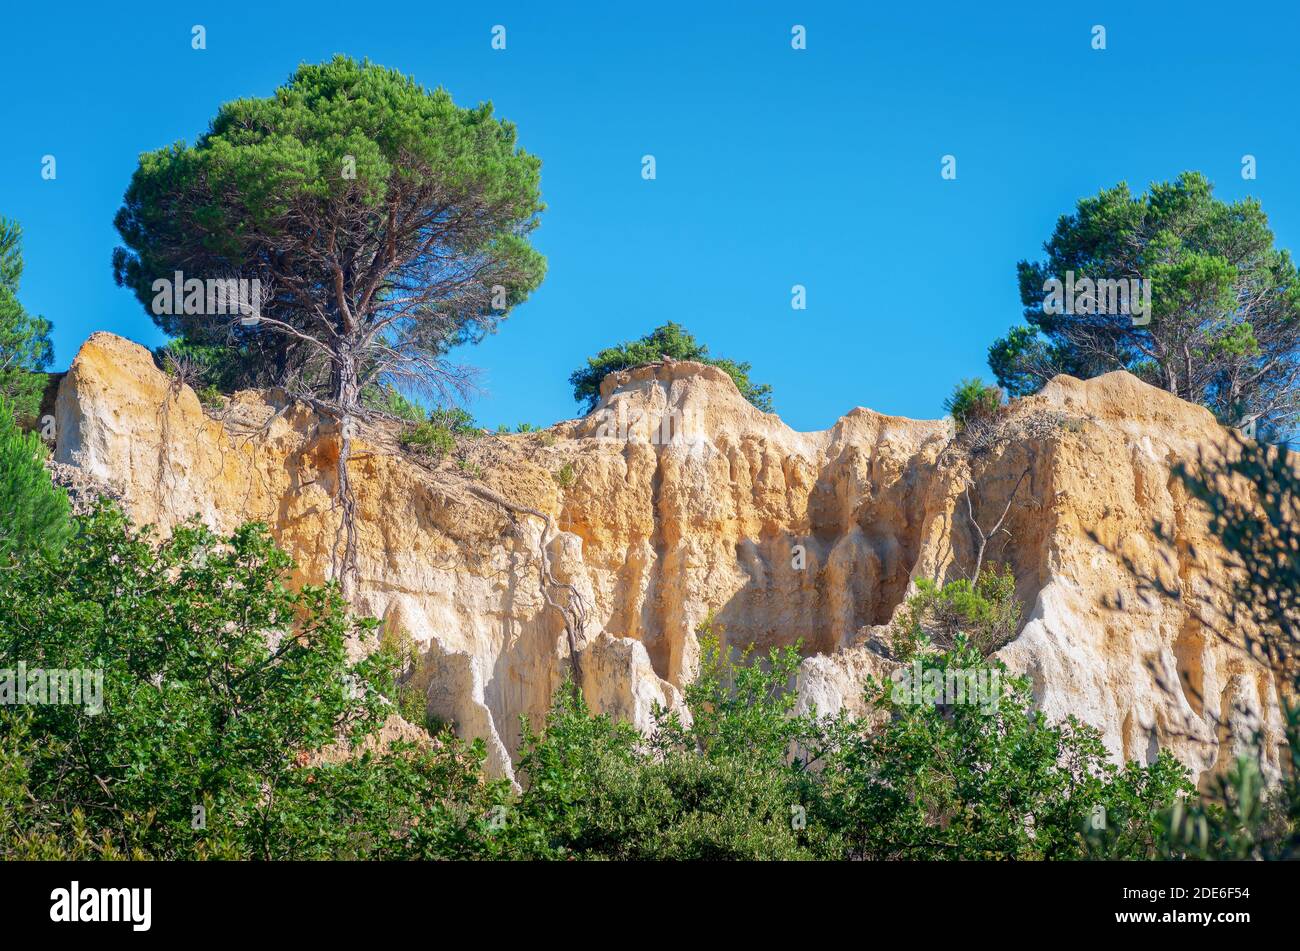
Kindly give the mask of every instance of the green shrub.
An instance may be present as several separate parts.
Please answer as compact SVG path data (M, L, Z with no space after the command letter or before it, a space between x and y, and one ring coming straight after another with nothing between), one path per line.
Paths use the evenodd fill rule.
M974 423L992 421L1000 415L1003 405L1003 393L1000 388L986 384L978 378L965 379L955 387L952 393L944 402L944 407L954 419L959 433Z
M471 414L460 408L436 408L429 413L428 419L404 430L399 436L399 443L405 448L438 459L453 451L459 438L475 438L480 434Z
M196 394L202 406L208 409L220 409L223 405L223 397L219 389L215 386L211 385L207 385L198 390Z
M659 362L665 356L676 360L693 361L715 366L729 375L743 397L764 412L772 412L772 387L767 384L755 384L749 379L750 363L709 356L708 347L698 342L691 333L679 324L668 322L641 338L602 350L587 359L587 365L574 371L569 377L575 400L584 404L587 413L594 409L599 400L600 383L609 373L642 365Z
M457 407L445 408L439 407L430 411L428 419L433 425L446 429L455 436L472 437L479 435L480 431L472 415L462 408Z
M520 774L527 780L508 829L512 853L518 857L638 860L745 860L832 857L838 854L825 828L797 821L791 807L806 809L814 779L806 758L791 751L794 744L816 745L809 737L818 730L814 718L793 716L792 677L800 658L794 649L775 650L755 664L747 653L735 664L706 632L700 676L686 689L695 721L686 727L677 715L658 711L656 737L648 744L629 725L591 714L580 694L567 683L558 694L540 737L525 724Z
M562 487L566 488L572 485L575 479L575 470L571 463L565 462L554 475L556 482Z
M100 704L0 705L0 858L113 855L167 859L219 858L426 858L492 854L495 847L480 817L505 799L509 788L482 779L483 748L443 737L436 749L397 744L388 751L322 759L323 751L373 738L390 710L395 659L382 651L349 661L349 644L365 638L376 622L350 618L336 586L285 588L293 564L260 525L246 525L221 538L192 519L161 542L151 531L134 529L120 509L101 505L55 557L16 563L0 587L0 667L83 668L103 673Z
M428 421L424 421L402 432L399 436L399 442L404 448L421 454L439 458L455 449L456 442L454 434L447 428Z
M385 384L371 387L364 393L363 402L378 411L404 421L418 423L426 418L425 412L415 403L406 397L392 385Z
M240 349L233 347L200 343L184 338L177 338L153 350L153 356L156 364L168 375L191 387L198 392L209 388L219 392L231 392L238 388L242 374Z
M950 582L941 589L929 579L918 579L916 593L909 599L890 628L891 650L899 660L909 660L919 651L932 647L947 651L954 646L958 634L965 634L971 646L986 657L1014 638L1018 632L1022 611L1015 593L1015 577L1008 565L983 571L975 585L964 579Z
M1187 770L1166 750L1148 767L1133 762L1121 768L1110 762L1099 731L1072 718L1052 725L1036 710L1028 679L1010 676L1002 663L987 661L960 636L951 651L917 656L904 673L921 674L926 684L946 685L960 679L985 685L978 702L962 702L947 694L937 699L899 688L915 684L915 679L870 684L867 697L883 716L875 729L856 729L836 751L826 772L828 820L836 823L848 846L847 857L874 860L1005 860L1102 858L1156 858L1161 851L1161 812L1192 791Z

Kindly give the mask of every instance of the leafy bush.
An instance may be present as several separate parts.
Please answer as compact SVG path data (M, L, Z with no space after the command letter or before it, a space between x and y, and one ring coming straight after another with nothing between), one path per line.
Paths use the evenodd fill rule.
M959 432L966 430L969 425L995 420L1001 413L1003 404L1003 394L1000 388L986 384L978 378L965 379L955 387L952 393L944 402L944 407L952 416Z
M363 401L370 407L397 419L415 423L422 422L425 418L425 413L418 405L406 397L393 386L385 384L370 387L364 392Z
M565 462L555 474L555 481L562 487L566 488L572 485L575 479L575 470L571 463Z
M909 599L890 628L891 650L899 660L910 660L917 652L933 647L946 651L955 646L958 634L964 634L972 647L984 656L988 656L1014 638L1018 632L1022 610L1015 593L1015 578L1009 566L983 572L973 586L966 578L950 582L941 589L929 579L918 579L916 593Z
M1155 858L1162 844L1160 814L1192 789L1186 769L1165 750L1150 767L1133 763L1121 768L1109 762L1099 731L1073 719L1050 725L1035 708L1027 679L1010 677L1003 664L987 661L961 637L950 651L916 657L914 666L943 684L952 676L981 678L994 692L977 703L918 700L915 691L900 698L897 683L876 684L873 704L885 716L879 729L855 730L836 752L827 771L829 815L847 842L849 857L868 859L1070 859L1088 857Z
M540 737L525 724L521 772L528 782L508 826L512 853L520 857L688 860L811 858L836 854L823 840L826 827L807 828L791 810L807 800L806 786L811 783L808 759L791 752L791 746L817 729L814 718L792 716L794 696L789 684L800 658L793 648L771 652L764 665L731 662L713 639L705 637L700 677L687 688L688 702L697 719L687 727L676 714L657 713L657 734L647 743L628 725L590 714L581 695L568 684L560 691Z
M81 531L57 555L18 563L0 587L0 667L83 669L102 672L101 704L35 704L0 707L0 858L87 855L175 858L407 858L489 853L493 847L482 818L509 790L481 778L482 744L466 747L447 737L426 750L399 743L386 753L358 753L337 763L321 756L330 747L344 750L374 736L389 711L394 659L381 651L350 663L347 646L377 623L350 619L336 587L306 586L294 593L283 585L293 565L259 525L245 525L222 539L192 520L161 542L150 531L133 529L119 509L103 506L80 520Z
M472 415L467 411L459 407L444 408L438 407L430 411L428 419L430 423L445 429L457 436L476 436L480 433Z
M399 442L405 448L437 459L455 449L455 435L445 427L438 426L428 421L424 421L409 429L404 430L399 436Z
M800 658L794 649L775 650L757 660L745 652L735 663L706 637L701 675L685 689L692 722L659 711L655 737L643 740L628 726L591 713L570 684L558 695L540 737L524 726L523 772L527 783L507 826L508 852L519 857L639 859L1015 859L1107 857L1153 858L1162 850L1162 816L1191 789L1185 769L1166 752L1151 766L1110 764L1098 731L1072 720L1053 726L1035 711L1028 683L985 659L961 637L951 650L915 659L924 671L980 675L990 694L968 704L900 697L891 684L869 684L867 697L878 716L856 719L796 714L793 682Z
M223 404L223 399L220 391L216 386L208 385L201 388L196 394L202 406L209 409L219 409Z
M689 360L715 366L727 373L747 400L764 412L772 412L771 385L756 385L749 380L750 364L709 356L707 346L701 344L679 324L668 322L640 339L602 350L587 360L587 366L574 371L568 380L574 388L574 397L589 413L599 401L600 383L609 373L637 366L658 362L665 356L677 360Z
M405 448L436 458L440 458L455 449L458 438L472 438L478 435L479 431L471 415L461 408L436 408L429 413L428 419L405 430L399 435L399 443Z

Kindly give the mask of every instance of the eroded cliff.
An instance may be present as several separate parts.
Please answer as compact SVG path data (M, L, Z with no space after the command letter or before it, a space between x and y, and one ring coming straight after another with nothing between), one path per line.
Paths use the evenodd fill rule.
M698 660L697 627L709 616L728 645L802 644L799 690L807 708L860 710L863 678L887 675L891 665L872 645L919 577L946 581L968 572L975 556L971 517L986 527L1008 512L987 557L1011 565L1028 621L1000 657L1032 680L1037 703L1053 720L1072 713L1100 728L1114 757L1147 761L1167 747L1200 775L1222 765L1261 733L1266 766L1276 772L1283 734L1276 677L1234 645L1240 634L1214 624L1197 604L1227 611L1232 584L1202 515L1170 467L1224 440L1211 414L1118 372L1086 382L1061 377L1013 410L1011 435L982 452L957 451L948 421L913 421L856 408L824 432L798 433L744 401L724 373L695 363L642 367L606 378L597 411L542 432L474 439L461 460L430 466L404 453L384 425L363 431L350 468L360 516L358 609L409 635L424 659L419 676L433 714L486 741L493 770L509 775L522 714L539 721L568 666L568 640L546 593L557 584L575 588L586 614L578 648L589 702L646 727L653 704L675 705ZM146 349L103 332L90 337L60 384L56 408L56 459L119 491L135 521L168 528L195 512L220 531L250 519L264 520L297 561L302 580L325 580L334 560L339 516L332 503L339 434L335 424L275 392L241 392L215 412L156 369ZM494 495L550 517L548 522L492 502Z

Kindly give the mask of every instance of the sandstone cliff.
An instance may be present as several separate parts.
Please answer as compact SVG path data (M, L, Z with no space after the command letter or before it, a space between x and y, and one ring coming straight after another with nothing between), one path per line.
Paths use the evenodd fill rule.
M463 469L448 461L430 468L405 455L382 427L362 434L350 469L360 514L359 609L410 635L425 659L419 676L432 713L487 742L492 769L510 775L520 714L539 719L568 666L568 642L543 587L543 550L553 582L574 586L587 610L579 642L585 692L593 705L646 726L653 704L676 705L697 660L696 629L709 614L728 645L803 644L799 687L805 708L859 710L862 680L891 666L871 645L919 577L947 581L969 570L974 554L965 490L977 522L989 526L1013 498L1004 530L990 544L989 558L1012 565L1028 622L999 656L1031 679L1038 704L1054 720L1072 713L1100 728L1114 757L1147 761L1167 747L1200 775L1221 766L1262 730L1266 765L1275 772L1282 735L1277 678L1238 649L1194 604L1227 609L1231 585L1202 517L1170 470L1224 437L1211 415L1119 372L1085 382L1062 376L1015 408L1016 437L974 456L954 451L949 421L912 421L856 408L824 432L798 433L744 401L723 372L680 362L615 374L605 380L598 410L540 433L482 437L469 446ZM333 504L336 425L274 393L239 393L218 411L204 411L192 390L171 384L142 347L102 332L86 342L58 389L56 460L120 491L134 520L167 528L195 512L221 531L249 518L265 521L296 560L303 580L321 581L329 574L338 521ZM554 526L492 503L475 486L550 516Z

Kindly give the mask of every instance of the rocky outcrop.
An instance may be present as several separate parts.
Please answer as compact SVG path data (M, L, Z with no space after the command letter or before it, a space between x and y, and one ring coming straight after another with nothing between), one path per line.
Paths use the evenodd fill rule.
M800 702L807 708L860 710L863 680L887 675L891 663L872 645L918 578L956 579L974 563L974 538L967 510L985 527L1009 511L987 557L1011 565L1028 622L1001 655L1012 669L1030 676L1038 704L1053 719L1073 713L1098 727L1115 758L1148 760L1167 747L1200 774L1221 766L1261 731L1266 762L1275 770L1282 733L1277 680L1194 607L1195 601L1227 608L1231 584L1201 515L1170 469L1224 438L1210 414L1120 373L1084 382L1062 376L1013 411L1014 436L974 455L956 450L948 421L913 421L856 408L824 432L798 433L747 403L721 370L678 362L612 374L593 413L538 433L482 437L433 467L405 454L382 425L360 435L349 471L360 511L358 609L411 638L423 658L418 674L433 714L486 741L493 770L510 775L522 714L538 723L571 663L562 617L547 604L543 551L554 583L574 586L587 610L578 641L584 692L592 705L648 728L654 705L675 707L698 662L697 629L707 620L726 646L801 645ZM339 438L334 424L277 393L240 392L216 413L155 369L147 350L110 335L96 333L84 346L58 389L56 460L121 489L132 518L167 528L195 512L219 530L249 519L263 520L297 561L300 580L322 581L331 571L339 523L332 499ZM549 516L553 524L491 502L495 495Z

